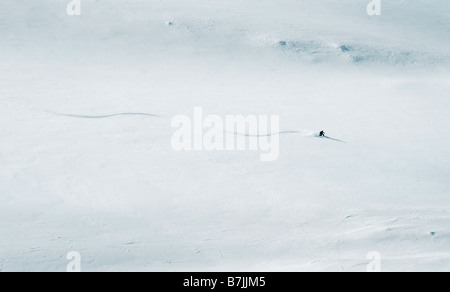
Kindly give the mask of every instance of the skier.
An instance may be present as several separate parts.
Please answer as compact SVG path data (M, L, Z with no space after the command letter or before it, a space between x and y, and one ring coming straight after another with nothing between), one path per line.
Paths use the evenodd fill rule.
M325 137L325 132L322 130L319 134L320 137Z

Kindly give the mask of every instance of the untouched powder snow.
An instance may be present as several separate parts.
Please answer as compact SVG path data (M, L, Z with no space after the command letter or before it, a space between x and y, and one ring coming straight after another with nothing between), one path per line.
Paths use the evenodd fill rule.
M66 271L72 250L79 253L81 271L365 271L379 255L378 267L383 271L450 271L450 139L447 135L450 124L450 2L446 0L381 0L381 16L369 16L366 11L369 0L334 1L266 0L229 1L207 0L123 0L105 1L81 0L81 16L67 16L66 7L70 0L20 1L1 3L0 18L0 271ZM170 143L174 132L171 119L179 114L192 117L195 107L202 107L205 115L279 115L279 158L274 162L261 162L256 151L175 151ZM335 140L316 137L321 130Z

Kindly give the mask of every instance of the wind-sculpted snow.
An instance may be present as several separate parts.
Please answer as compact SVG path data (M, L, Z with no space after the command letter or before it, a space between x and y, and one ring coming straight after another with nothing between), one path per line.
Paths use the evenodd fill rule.
M449 54L440 54L418 50L420 49L404 47L405 48L389 47L389 43L385 45L376 43L368 44L360 44L352 42L348 42L345 44L339 44L333 41L317 40L278 40L275 38L271 37L269 38L258 38L269 50L271 46L278 51L282 52L293 59L293 61L312 63L329 63L334 64L339 61L344 63L353 64L379 64L393 66L405 66L409 65L430 66L449 64L450 58Z

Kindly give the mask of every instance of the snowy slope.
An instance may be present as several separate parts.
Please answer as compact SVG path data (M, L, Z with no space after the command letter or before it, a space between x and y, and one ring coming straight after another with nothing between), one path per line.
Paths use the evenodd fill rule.
M67 16L65 1L43 1L19 0L1 4L0 16L0 271L66 271L68 252L79 251L83 271L365 271L371 250L380 253L382 271L450 271L450 149L449 129L450 91L450 2L442 0L382 0L382 15L369 17L365 11L369 0L335 1L264 0L230 1L205 0L179 1L118 0L110 1L82 0L82 16ZM279 114L282 131L299 131L280 136L280 158L274 162L260 162L258 153L231 151L175 152L171 145L171 118L178 114L193 115L194 106L201 106L206 114ZM322 131L347 143L315 138L311 133ZM121 113L146 113L151 115L120 115L96 119L70 116L106 116Z

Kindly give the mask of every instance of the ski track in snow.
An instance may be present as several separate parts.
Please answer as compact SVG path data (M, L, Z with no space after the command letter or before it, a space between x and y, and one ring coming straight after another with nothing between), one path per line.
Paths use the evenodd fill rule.
M230 134L239 136L252 137L268 137L280 135L285 134L299 134L302 132L298 131L280 131L282 132L264 134L260 134L254 135L245 133L245 134L234 132L225 132L226 134Z
M119 116L139 116L158 117L162 117L160 116L155 114L145 113L136 113L130 112L122 113L118 113L106 115L82 115L68 114L56 113L50 112L50 113L61 116L71 117L76 118L95 119L101 119L114 117Z
M263 137L280 136L286 134L300 134L303 136L307 137L307 136L325 139L327 139L343 143L347 143L345 141L326 136L324 137L320 137L319 133L315 132L311 132L306 130L302 131L283 131L276 133L260 134L256 135L237 133L226 132L227 134L231 134L248 137Z
M131 113L133 112L125 113L118 113L107 115L83 115L69 114L49 112L50 113L61 116L77 118L94 119L101 119L114 117L119 116L144 116L161 118L161 116L159 115L147 113ZM303 131L281 131L276 133L260 134L254 135L246 133L245 134L234 132L225 132L225 134L231 134L240 136L251 137L257 137L255 138L264 137L268 137L285 135L290 134L302 134L302 136L314 136L318 138L322 138L316 133L305 130ZM340 142L345 143L347 142L326 136L324 138Z

